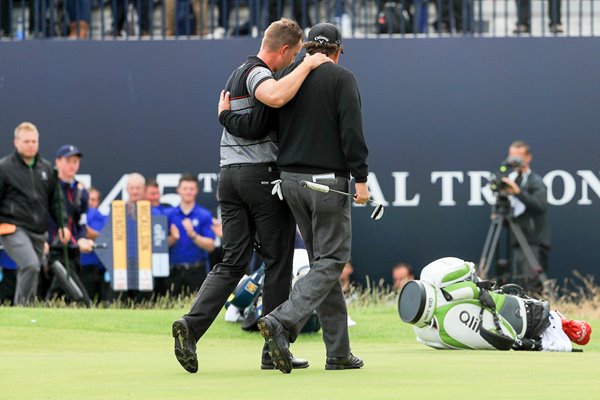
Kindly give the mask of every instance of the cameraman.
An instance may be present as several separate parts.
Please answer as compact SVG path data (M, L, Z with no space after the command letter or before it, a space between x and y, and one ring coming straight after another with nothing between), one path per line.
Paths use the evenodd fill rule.
M547 210L548 206L547 199L547 189L541 176L531 171L530 164L532 157L529 145L522 141L514 141L509 148L508 158L521 159L521 165L507 177L503 177L502 181L507 185L505 192L511 195L511 203L513 210L513 219L520 227L526 239L544 272L548 269L548 254L550 247L550 232L548 224ZM514 281L521 284L527 290L539 290L539 283L526 259L522 249L518 245L513 239L513 267Z

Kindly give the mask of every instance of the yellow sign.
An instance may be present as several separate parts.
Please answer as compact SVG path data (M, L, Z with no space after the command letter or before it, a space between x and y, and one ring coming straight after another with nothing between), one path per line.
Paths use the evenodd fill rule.
M137 236L138 258L139 290L153 290L152 265L152 245L151 222L151 206L149 201L139 201L136 203L137 209Z
M113 247L113 290L127 290L127 259L126 224L125 203L121 200L116 200L112 202L112 225Z

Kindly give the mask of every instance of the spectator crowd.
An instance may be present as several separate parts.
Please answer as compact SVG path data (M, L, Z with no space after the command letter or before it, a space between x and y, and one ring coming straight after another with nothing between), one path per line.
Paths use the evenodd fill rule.
M502 1L503 13L491 0L402 0L367 2L336 0L319 1L311 0L242 2L229 0L73 0L2 0L0 4L0 36L19 40L27 38L69 37L73 39L133 37L149 38L156 37L196 36L207 38L222 38L227 36L258 35L272 22L289 13L305 31L323 19L334 21L345 38L356 33L404 34L432 32L442 34L485 33L484 21L478 21L482 16L487 23L510 11L510 18L514 18L514 35L530 34L532 30L531 15L542 14L543 31L558 34L565 32L561 21L562 1L552 0L532 4L531 0L506 0Z

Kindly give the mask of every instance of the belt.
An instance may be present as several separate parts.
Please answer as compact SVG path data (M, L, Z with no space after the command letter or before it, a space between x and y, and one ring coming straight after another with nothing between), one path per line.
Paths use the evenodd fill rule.
M204 262L198 262L194 263L183 263L173 264L171 267L172 270L188 270L193 269L204 268L205 265Z
M221 166L221 169L239 168L244 167L275 167L278 165L274 162L271 162L267 163L244 163L230 164Z

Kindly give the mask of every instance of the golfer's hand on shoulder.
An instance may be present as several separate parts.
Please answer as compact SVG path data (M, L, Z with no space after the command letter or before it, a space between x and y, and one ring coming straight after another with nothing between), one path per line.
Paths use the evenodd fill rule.
M307 52L304 59L304 63L307 63L311 70L315 69L321 65L328 62L333 62L333 60L329 58L329 57L322 53L316 53L313 55L309 55Z
M368 190L367 184L366 182L364 183L355 183L355 190L354 199L355 203L360 204L365 204L370 197L370 194Z
M219 101L218 106L218 115L219 117L223 110L229 110L231 109L230 102L230 92L222 90L221 92Z

